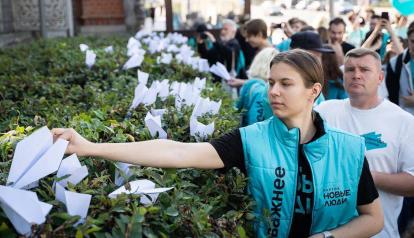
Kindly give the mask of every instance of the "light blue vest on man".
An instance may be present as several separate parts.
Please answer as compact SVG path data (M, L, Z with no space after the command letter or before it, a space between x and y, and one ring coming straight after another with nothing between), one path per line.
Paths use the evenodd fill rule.
M288 237L293 217L297 186L299 133L299 128L288 129L282 121L276 117L272 117L267 120L240 129L247 172L249 179L249 190L257 204L256 210L257 220L256 229L258 237ZM325 134L316 140L303 146L306 157L310 165L312 173L314 193L314 201L312 214L311 235L333 229L348 222L358 215L357 209L357 196L359 180L364 160L364 138L331 128L324 122Z

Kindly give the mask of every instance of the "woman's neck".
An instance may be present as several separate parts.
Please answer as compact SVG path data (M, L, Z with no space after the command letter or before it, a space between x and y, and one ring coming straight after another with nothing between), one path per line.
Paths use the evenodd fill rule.
M258 47L259 49L259 51L267 47L271 47L272 46L270 42L266 39L262 42L262 44Z
M316 127L314 124L313 120L312 113L308 113L305 115L299 115L296 117L282 120L289 129L294 128L299 128L300 130L300 144L304 144L310 141L314 136L316 132Z

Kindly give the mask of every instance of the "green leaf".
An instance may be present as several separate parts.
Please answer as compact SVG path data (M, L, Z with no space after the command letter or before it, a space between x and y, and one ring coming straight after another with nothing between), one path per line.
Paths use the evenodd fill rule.
M246 232L242 226L237 226L236 230L237 228L237 233L239 234L240 238L247 238Z
M168 216L172 216L174 217L179 215L178 210L174 207L168 207L165 212Z
M83 238L83 235L80 229L79 229L76 231L75 238Z

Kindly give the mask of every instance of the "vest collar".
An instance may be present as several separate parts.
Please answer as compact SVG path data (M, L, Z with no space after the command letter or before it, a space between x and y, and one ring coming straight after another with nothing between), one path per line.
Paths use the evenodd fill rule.
M316 127L319 132L320 137L305 144L304 145L304 149L309 160L313 161L317 161L321 159L327 153L329 138L326 133L326 130L329 128L325 121L320 117L319 113L315 112L315 117L314 122ZM289 129L287 127L280 119L273 115L271 124L272 126L274 135L278 141L288 147L298 147L299 143L299 139L300 133L299 128L295 128Z

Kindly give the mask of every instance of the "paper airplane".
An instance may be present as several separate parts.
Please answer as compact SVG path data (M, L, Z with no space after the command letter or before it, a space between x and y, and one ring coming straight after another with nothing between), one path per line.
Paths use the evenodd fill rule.
M85 194L68 191L61 185L57 182L55 185L55 192L56 200L60 201L60 202L64 203L67 209L67 213L72 216L76 216L76 215L80 216L80 220L76 224L83 223L85 218L86 218L90 203L92 196L88 194Z
M39 201L37 195L33 192L0 185L0 205L18 233L27 236L31 234L31 228L33 223L39 225L45 222L47 214L49 213L52 208L52 205Z
M127 44L127 48L130 49L136 47L141 48L141 44L138 40L133 37L130 37Z
M155 203L159 193L167 191L172 189L174 187L164 188L155 188L155 184L151 181L144 179L142 180L138 180L130 182L129 181L130 189L131 190L128 190L123 186L119 188L107 196L110 198L115 198L119 195L123 193L128 194L139 194L144 196L141 196L140 201L142 204L147 205ZM144 194L149 195L150 199L146 196Z
M166 112L166 109L151 109L150 112L154 117L156 116L160 116L162 119L163 114Z
M177 96L179 92L180 83L176 81L175 81L171 83L170 88L170 95Z
M144 56L146 52L146 51L136 46L135 47L128 49L127 56L132 57L130 56L137 55L141 55L143 58Z
M144 59L144 56L139 54L135 54L131 56L128 61L124 64L123 69L126 70L132 68L139 67L142 63Z
M143 84L138 84L136 88L135 89L134 94L134 98L131 106L130 109L135 109L143 100L147 94L147 93L149 89Z
M154 116L149 112L148 112L144 120L145 120L145 124L146 126L149 130L152 137L155 137L158 132L158 138L161 139L165 139L167 138L167 134L164 130L161 125L161 117L159 116Z
M201 78L197 77L196 77L193 83L193 87L198 90L201 91L205 88L206 82L206 78L199 79Z
M218 114L221 104L221 100L217 102L211 101L207 98L205 99L200 97L197 102L193 110L192 115L194 117L202 116L203 114L208 113L214 114Z
M81 52L84 52L89 49L89 46L85 44L81 44L79 45Z
M163 101L168 97L170 92L169 91L169 87L170 87L168 79L164 79L164 80L159 83L158 83L157 87L158 95L161 99Z
M198 61L198 70L201 72L209 72L210 67L207 59L200 58Z
M175 105L179 110L184 105L190 106L195 104L197 101L201 93L201 91L195 88L194 88L192 84L182 83L180 83L178 89L178 93L176 96L175 101Z
M171 52L176 53L180 51L180 49L174 44L172 44L168 46L167 51L167 52Z
M88 175L88 170L86 165L82 166L79 161L76 155L77 154L72 154L72 155L62 160L62 161L57 173L57 177L59 178L63 177L67 175L71 175L70 176L59 181L58 183L64 187L68 185L66 184L69 182L75 185L77 184Z
M132 171L131 173L130 167L137 167L137 165L130 164L121 162L117 162L116 161L115 166L117 168L115 171L115 179L114 183L118 186L120 186L126 182L128 182L124 180L127 179L132 176ZM122 176L121 174L122 172Z
M195 52L190 47L185 44L180 47L180 51L175 57L178 62L181 62L185 64L191 65L193 61L192 56L193 56Z
M184 36L183 35L176 32L172 33L169 33L167 36L167 38L171 40L171 43L176 44L185 44L188 40L188 38Z
M157 85L153 83L146 93L142 101L143 104L146 105L150 105L155 103L156 102L157 94L158 94L157 89Z
M149 52L152 54L156 53L157 52L161 51L161 42L157 40L154 39L149 43L148 48Z
M68 142L59 138L53 145L53 135L47 127L43 127L21 141L17 145L13 159L7 182L7 184L15 188L22 188L33 183L46 176L58 170L60 164L67 146Z
M212 135L214 131L214 122L211 123L207 125L201 124L203 123L198 122L196 117L191 117L190 122L190 135L195 137L197 141L198 142L203 141L207 139L209 135Z
M144 37L145 36L147 36L151 34L152 32L152 31L147 29L143 29L139 31L138 31L135 36L136 39L140 39Z
M168 53L162 53L160 58L157 59L158 63L169 64L170 64L173 58L173 55Z
M219 62L217 62L217 63L211 66L210 71L211 72L216 75L226 80L230 80L231 78L231 77L225 66Z
M137 71L137 75L139 84L143 84L146 85L148 81L149 75L148 73L138 70Z
M96 54L91 50L87 50L86 53L85 63L89 69L90 68L95 64L96 57Z
M107 53L113 53L113 46L112 45L107 47L103 50Z

